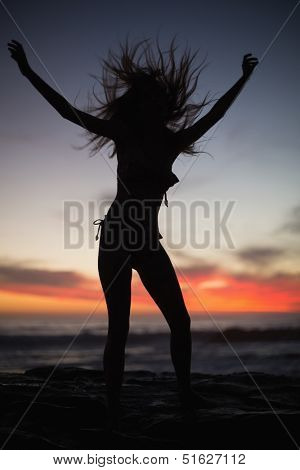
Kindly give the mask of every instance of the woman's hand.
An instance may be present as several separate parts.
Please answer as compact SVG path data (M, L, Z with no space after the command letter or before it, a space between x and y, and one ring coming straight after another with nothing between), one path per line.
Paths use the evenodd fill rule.
M25 75L26 73L30 68L26 55L23 48L22 44L15 40L10 40L12 41L8 43L8 48L11 54L11 56L17 63L20 69L21 73Z
M251 74L258 63L258 59L255 57L253 57L251 53L249 53L244 55L242 66L243 72L244 77L248 78Z

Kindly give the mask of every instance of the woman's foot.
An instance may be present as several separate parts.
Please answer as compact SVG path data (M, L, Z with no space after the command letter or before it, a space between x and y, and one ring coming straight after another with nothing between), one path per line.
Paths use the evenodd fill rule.
M205 409L214 408L215 404L211 400L207 399L191 388L190 388L183 390L179 390L179 398L181 405L184 409L193 409L200 408Z

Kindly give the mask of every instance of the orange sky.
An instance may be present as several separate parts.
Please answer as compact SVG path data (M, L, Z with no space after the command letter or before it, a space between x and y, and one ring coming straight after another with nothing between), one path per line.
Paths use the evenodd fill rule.
M299 277L295 275L278 275L267 278L261 278L249 275L233 275L228 273L216 272L207 275L199 272L188 272L188 270L180 269L178 275L180 283L187 306L190 312L204 312L206 307L210 312L234 312L238 313L247 312L299 312L300 300ZM88 313L96 308L98 312L105 312L106 308L101 289L97 279L92 279L78 275L76 279L69 286L54 285L56 282L39 284L38 282L7 282L3 284L0 293L0 313ZM137 275L134 274L132 284L132 310L136 313L158 311L157 307L141 283ZM73 273L65 273L66 277Z

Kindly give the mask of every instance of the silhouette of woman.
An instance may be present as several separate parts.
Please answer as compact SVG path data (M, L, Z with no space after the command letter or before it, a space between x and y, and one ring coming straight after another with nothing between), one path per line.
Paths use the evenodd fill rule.
M120 395L124 369L125 346L129 328L132 267L138 272L144 285L164 316L170 329L170 342L171 356L177 378L179 398L183 406L206 406L205 400L192 389L190 378L191 354L191 340L190 319L175 271L169 257L160 242L161 236L158 229L158 212L166 191L179 180L172 171L172 165L180 153L195 154L194 143L221 119L241 90L259 61L250 54L243 55L242 76L214 105L208 113L195 121L195 116L207 105L206 97L199 105L188 103L188 99L194 93L203 62L195 70L190 69L195 56L185 49L177 66L175 58L174 38L167 53L167 62L159 46L157 60L147 39L130 48L127 39L119 57L110 51L108 59L103 61L103 73L101 83L104 88L106 100L105 104L97 98L101 106L92 108L97 112L97 116L78 110L42 80L30 67L22 46L18 41L13 40L7 44L12 57L18 64L21 72L55 109L65 118L83 127L90 137L88 144L94 145L91 153L95 153L107 143L113 142L114 150L111 156L117 154L118 165L117 176L117 194L104 219L95 222L101 225L98 265L100 278L108 310L108 333L103 359L109 410L117 415L120 403ZM137 52L142 45L143 53L135 60ZM117 97L117 92L123 89L124 93Z

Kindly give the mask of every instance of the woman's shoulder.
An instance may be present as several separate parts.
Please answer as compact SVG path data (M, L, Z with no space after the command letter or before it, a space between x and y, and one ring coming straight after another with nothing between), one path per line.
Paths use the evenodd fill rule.
M128 126L126 126L126 124L123 120L116 116L112 116L109 120L114 127L115 131L116 138L118 141L121 140L127 136L128 134Z

